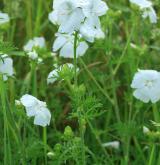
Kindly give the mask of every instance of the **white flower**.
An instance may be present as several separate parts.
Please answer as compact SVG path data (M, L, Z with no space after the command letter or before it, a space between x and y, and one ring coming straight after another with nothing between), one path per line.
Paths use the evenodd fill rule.
M60 48L60 56L64 57L65 58L74 58L74 37L73 35L61 34L55 34L57 35L57 39L55 41L53 45L53 50L54 52L59 50ZM88 48L88 46L86 42L82 41L80 42L78 42L77 49L77 57L80 56L82 56L84 53L85 55L85 53Z
M147 0L130 0L130 2L135 4L140 7L140 9L148 8L152 6L152 2L151 2Z
M23 50L24 48L24 51L29 52L34 51L32 50L36 47L42 48L45 47L45 39L42 37L36 37L28 41L28 43L24 46Z
M139 70L135 75L132 82L131 87L135 89L134 93L133 94L136 98L146 103L150 101L153 103L157 102L160 98L160 73L154 70Z
M59 71L60 73L63 69L64 65L68 65L67 66L71 71L74 67L74 65L70 63L67 63L62 65L50 72L47 78L47 84L51 84L55 82L55 80L56 82L59 77ZM79 70L79 68L77 68L77 73Z
M7 23L7 21L8 23L10 19L7 13L4 13L0 12L0 25L3 24Z
M85 22L82 25L80 29L80 33L83 37L85 39L89 42L94 42L94 39L97 38L101 38L100 34L101 35L104 35L103 31L101 30L100 21L98 17L89 17L91 18L87 18Z
M150 130L145 126L143 126L143 133L146 134L150 132Z
M36 60L38 57L38 53L37 55L36 51L31 51L33 52L29 52L27 53L30 59L32 60Z
M47 84L51 84L55 82L57 80L58 76L58 69L54 69L54 70L50 72L47 78Z
M12 76L14 74L13 67L13 60L9 57L7 56L9 55L1 55L0 58L0 74L4 75L3 76L3 80L6 81L8 78L8 76Z
M81 7L85 16L85 17L89 17L100 16L105 15L108 9L109 9L106 3L101 0L79 0L78 2L77 0L78 7Z
M81 24L84 20L84 15L81 9L77 7L77 5L76 0L66 0L58 1L60 0L55 0L53 4L53 10L49 15L49 19L52 23L60 25L59 30L59 32L64 33L71 33L76 30L78 30Z
M157 16L155 10L154 11L153 7L149 7L151 8L146 9L143 13L142 17L145 18L149 17L151 23L157 23Z
M34 123L35 125L39 125L44 127L50 124L51 114L47 107L46 103L39 100L33 96L27 94L23 96L22 96L20 100L23 105L24 107L25 105L26 112L28 117L32 117L32 116L36 117L34 119Z
M145 18L149 17L151 23L157 23L157 16L155 11L153 7L151 6L153 6L152 2L151 2L147 0L130 0L130 2L136 4L138 7L139 5L140 10L144 13L142 13L142 17Z
M107 147L117 149L119 149L120 143L119 141L111 141L113 142L109 142L102 144L103 147Z

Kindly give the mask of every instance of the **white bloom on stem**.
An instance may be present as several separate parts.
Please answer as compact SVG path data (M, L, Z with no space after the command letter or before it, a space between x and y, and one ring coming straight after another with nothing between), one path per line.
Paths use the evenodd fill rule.
M105 147L110 148L119 149L120 146L120 142L118 141L113 141L111 142L103 143L102 146Z
M23 96L22 96L20 100L24 107L25 107L26 111L28 117L35 117L34 119L34 123L35 125L39 125L44 127L50 124L51 116L51 114L47 107L46 102L43 102L39 100L36 97L26 94Z
M83 23L80 29L80 33L83 37L85 39L89 42L94 42L94 39L97 38L104 38L104 33L101 29L100 21L98 17L89 17L91 18L87 18L84 23L84 25Z
M60 0L55 0L53 4L53 10L49 15L49 19L52 23L57 24L61 27L59 27L59 32L64 33L73 33L73 31L78 30L81 24L84 20L84 15L81 9L77 7L77 3L76 0L66 0L58 1Z
M135 89L134 93L133 94L136 98L146 103L148 103L150 100L153 103L158 102L156 101L160 100L160 72L158 72L154 70L138 70L138 71L135 75L132 82L131 87Z
M135 4L140 7L140 9L148 8L152 6L152 2L151 2L147 0L130 0L130 2Z
M30 59L32 60L36 60L38 57L38 53L37 55L36 51L31 51L33 52L29 52L27 53Z
M67 64L64 64L58 67L49 73L48 77L47 78L47 84L52 84L57 81L57 80L59 77L59 72L61 72L64 66L67 65L67 66L70 70L73 69L74 69L74 65L70 63L65 63ZM79 68L77 68L77 73L79 70Z
M143 126L143 133L146 134L150 132L149 128L148 128L145 126Z
M149 17L151 23L157 23L157 16L155 10L154 11L153 7L149 7L151 8L145 10L143 13L142 17L145 18Z
M157 23L157 16L155 11L153 7L152 8L153 5L151 1L145 0L130 0L130 2L136 4L138 7L139 5L139 7L142 12L142 17L145 18L149 17L151 23Z
M25 50L23 51L29 52L34 51L32 50L36 47L42 48L45 47L45 39L42 37L34 37L34 38L28 41L26 45L25 45L23 49Z
M1 55L0 58L0 74L4 75L3 76L3 80L5 81L9 78L8 77L13 75L14 73L13 66L13 62L12 58L8 57L8 55L4 54L6 55Z
M74 58L74 37L73 35L63 34L58 34L60 33L56 34L57 37L53 45L53 52L55 52L59 50L60 50L60 56L66 58ZM88 48L88 46L86 42L82 41L78 41L77 48L77 57L80 56L84 55L86 51Z
M100 0L79 0L78 2L77 0L78 7L82 8L83 14L84 12L85 17L88 17L86 18L91 17L98 16L98 17L106 14L107 10L109 9L107 5L104 1Z
M4 13L0 12L0 25L7 23L11 20L10 19L7 13Z

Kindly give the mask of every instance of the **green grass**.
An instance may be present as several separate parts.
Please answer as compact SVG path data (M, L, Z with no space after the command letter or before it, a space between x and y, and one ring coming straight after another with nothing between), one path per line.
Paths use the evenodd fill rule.
M7 30L3 31L3 43L0 43L1 51L6 53L12 56L14 60L15 78L11 79L5 83L0 79L0 93L1 97L0 104L0 164L9 165L59 165L63 164L72 165L76 164L79 165L119 165L156 165L160 164L160 128L153 125L150 120L160 123L160 112L159 101L155 106L150 103L145 104L134 98L132 94L133 92L130 86L133 77L138 68L143 69L151 69L160 70L160 22L154 25L150 24L149 20L143 20L140 13L132 8L129 4L128 0L108 0L107 2L110 9L107 15L101 18L102 29L106 32L106 36L104 40L97 40L93 44L89 44L89 48L84 56L75 61L58 57L53 58L50 54L55 37L54 35L57 31L57 27L51 24L48 19L48 14L52 9L52 0L0 0L0 9L4 12L10 13L11 21ZM51 125L45 128L33 125L33 118L27 118L23 108L15 106L14 102L27 93L32 94L41 100L46 102L52 114ZM46 79L50 71L54 69L53 64L62 64L67 62L71 62L77 65L80 69L80 73L73 78L72 81L59 81L51 85L47 85ZM44 60L43 64L37 65L30 62L23 51L23 47L26 42L34 36L44 36L47 43L47 50L42 51L40 55ZM109 148L104 148L101 144L116 140L120 141L120 148L117 150ZM157 14L160 18L160 4L159 0L154 1ZM143 134L142 126L146 126L153 131L146 135ZM131 47L131 43L136 44L136 48Z

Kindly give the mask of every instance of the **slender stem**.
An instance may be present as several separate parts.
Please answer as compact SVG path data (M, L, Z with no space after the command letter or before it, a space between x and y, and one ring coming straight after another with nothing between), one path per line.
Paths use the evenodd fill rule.
M153 114L155 122L159 123L160 122L160 118L158 109L156 104L153 104L152 108L153 110ZM157 130L160 131L160 127L157 127Z
M32 85L32 93L36 98L37 94L37 77L36 64L33 60L31 63L31 71Z
M94 134L97 141L102 150L107 157L108 157L107 151L105 149L102 145L102 143L99 137L95 131L90 121L88 119L87 122L93 134Z
M75 32L74 41L74 84L77 85L77 44L78 38L78 34L79 33Z
M8 160L7 157L8 153L7 152L7 124L8 126L7 119L7 113L6 106L5 91L5 86L3 80L3 75L0 75L0 90L1 100L3 113L4 127L4 165L7 165Z
M123 59L130 44L133 34L136 24L134 24L131 31L129 36L127 40L127 42L122 53L116 66L113 72L113 73L115 76L120 66L123 61Z
M84 68L90 77L98 88L105 97L109 100L112 105L114 105L114 100L110 98L110 95L109 97L108 92L107 94L97 81L89 70L86 65L80 57L80 61L81 63L84 67Z
M41 25L40 27L42 13L42 0L39 0L38 3L37 11L35 25L35 31L34 32L35 36L39 35L40 29Z
M155 153L155 144L153 144L152 149L151 151L149 160L148 165L153 165L153 161Z
M44 149L44 153L45 165L47 165L47 128L45 126L43 129L43 137Z
M78 108L78 114L79 118L78 116L79 126L80 134L81 138L81 142L82 156L82 165L85 165L86 164L85 151L85 144L84 140L85 130L85 124L83 119L81 115L81 111L84 109Z
M77 109L78 113L78 117L79 127L81 139L81 143L82 155L82 165L85 165L86 164L85 157L85 149L84 138L85 130L84 126L85 128L83 121L82 123L82 119L81 110L84 110L80 108ZM77 86L77 46L78 36L78 32L75 32L74 41L74 85Z

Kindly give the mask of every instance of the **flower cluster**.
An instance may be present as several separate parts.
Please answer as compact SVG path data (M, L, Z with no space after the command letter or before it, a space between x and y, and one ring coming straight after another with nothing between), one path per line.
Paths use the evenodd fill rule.
M158 72L154 70L139 70L135 75L132 82L131 87L135 89L134 93L133 94L136 98L146 103L150 101L153 103L154 103L160 100L160 72Z
M28 57L32 60L37 60L37 58L39 62L40 61L43 59L39 58L38 57L37 48L44 48L46 46L45 43L45 39L42 37L34 37L33 39L29 40L23 48L26 53L27 51Z
M78 32L79 34L78 40L79 42L77 46L78 51L77 54L79 55L83 55L87 49L88 47L86 42L81 42L80 39L83 38L87 41L90 42L94 42L95 38L105 37L104 36L104 34L101 28L99 17L107 13L108 7L104 1L100 0L64 0L58 1L60 0L54 0L53 5L53 10L49 15L49 20L54 24L59 25L58 34L55 35L58 37L55 42L53 46L53 51L56 51L61 48L60 56L71 58L73 58L73 42L74 38L73 36L75 32ZM62 45L57 46L58 41L60 41ZM67 34L68 35L63 35L63 34Z
M27 95L22 96L20 100L23 106L25 107L26 111L28 117L35 117L34 119L34 123L35 125L39 125L44 127L50 124L51 114L47 107L46 103L41 101L34 97L30 95L26 94Z
M73 77L74 69L74 65L70 63L66 63L66 64L60 66L49 73L47 80L47 84L51 84L57 81L59 78L63 80L66 79L71 79ZM79 68L77 68L77 73L79 70Z
M4 54L6 55L1 55L0 58L0 74L4 75L3 76L3 80L5 81L9 78L8 77L13 75L14 74L13 67L13 62L12 57L11 59L8 55Z
M157 23L157 16L155 10L154 10L152 2L147 0L130 0L130 2L138 6L139 6L139 7L142 12L142 17L145 18L149 17L151 23Z

